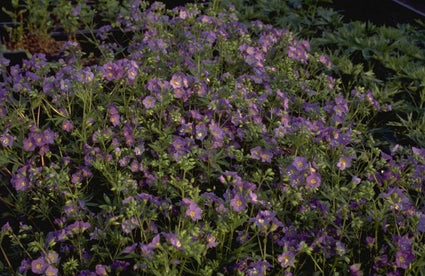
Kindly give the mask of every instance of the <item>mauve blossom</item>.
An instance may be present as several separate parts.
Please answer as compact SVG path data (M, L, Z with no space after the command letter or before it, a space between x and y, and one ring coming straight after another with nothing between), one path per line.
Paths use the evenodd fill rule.
M230 205L235 212L240 212L245 210L246 208L246 201L245 197L244 197L238 193L230 200Z
M404 269L408 269L410 265L415 259L415 255L410 251L397 251L396 254L395 259L395 263L397 266L398 267Z
M308 44L308 42L304 41L301 42L293 41L291 45L288 48L287 52L287 56L292 59L295 60L299 61L304 64L307 64L308 56L307 52L309 49L309 47L308 48L305 46L309 46Z
M373 247L375 242L375 238L368 236L365 238L365 241L368 247L371 248Z
M43 136L43 140L45 144L54 144L55 133L49 128L45 130L44 130L42 134Z
M211 248L213 248L217 246L218 244L217 240L216 242L216 237L214 235L210 234L208 234L206 238L208 243L208 247Z
M186 215L194 221L200 220L202 219L201 212L202 214L202 209L194 202L187 198L183 198L183 203L187 206Z
M44 274L46 276L57 276L58 274L58 269L56 267L49 265L45 271Z
M196 139L201 141L205 139L205 138L208 133L208 129L205 123L200 123L195 126L195 134L196 132L195 139Z
M81 11L82 7L81 5L77 5L74 9L72 13L72 16L76 17L79 16L79 15Z
M178 238L178 234L170 233L162 233L162 234L172 246L179 250L184 251L184 249L179 239Z
M272 157L273 159L273 154L271 150L264 149L266 150L262 150L260 155L260 159L262 162L271 163Z
M74 125L73 124L70 120L65 120L67 121L62 122L62 130L67 131L65 132L70 132L74 129Z
M130 85L134 85L133 84L139 72L139 67L137 63L133 60L131 60L126 64L127 70L127 78L129 82Z
M106 267L105 265L97 264L95 267L95 269L96 275L101 276L106 276L107 274Z
M104 64L102 68L104 78L109 81L113 81L113 80L121 78L123 74L123 70L122 66L112 62L107 62L109 63Z
M249 268L247 269L246 274L248 276L264 276L266 275L268 270L273 267L273 266L266 261L261 259L260 260L253 262L249 264Z
M113 126L118 126L120 123L120 117L119 113L117 109L114 105L110 105L109 107L108 105L108 111L110 119L109 119Z
M302 171L306 169L308 165L307 160L307 158L298 156L296 157L295 157L292 163L292 164L296 169L298 171Z
M320 186L321 180L320 174L316 173L317 172L313 172L309 174L306 179L306 186L309 188L318 188Z
M29 178L23 175L18 173L13 175L11 181L12 186L18 191L24 191L30 188L31 187Z
M330 58L326 56L322 55L320 55L318 59L319 61L320 62L326 66L328 68L330 68L332 64Z
M12 147L13 143L13 142L15 139L15 137L7 133L8 131L6 130L0 137L0 143L1 143L3 147Z
M294 266L295 262L295 253L292 251L284 251L278 258L278 260L283 268L290 267Z
M142 102L143 104L146 109L150 109L154 107L156 102L156 99L155 98L151 96L148 96L144 98Z
M67 226L65 229L69 234L76 234L83 233L83 232L91 227L91 225L89 222L79 221L75 221L75 222Z
M30 133L30 136L28 138L24 139L23 143L23 147L25 151L34 151L36 147L33 136Z
M186 77L182 74L173 74L170 81L171 86L175 89L182 88L187 88L188 86L188 81Z
M56 252L48 252L48 253L46 257L46 261L50 264L54 264L58 263L59 258L59 254Z
M355 264L354 264L349 267L350 275L351 276L363 276L363 272L360 270L361 266L361 264L357 264L359 263Z
M127 234L131 233L139 224L136 218L130 218L130 219L123 221L121 225L122 231Z
M122 271L126 271L127 269L130 265L131 264L125 261L118 260L114 260L114 261L110 266L111 269L113 270Z
M348 156L342 156L341 158L340 156L338 163L337 162L337 167L341 170L346 170L344 169L349 168L351 167L351 163L352 157Z
M251 158L256 160L260 160L261 158L261 147L259 146L257 146L255 147L250 150Z
M31 260L27 259L23 259L20 264L19 269L18 267L18 272L22 274L26 273L26 272L32 268L31 265Z
M36 274L43 274L45 271L47 267L47 263L45 262L44 258L40 257L31 262L31 271Z
M86 68L80 71L77 75L77 80L82 83L88 83L92 81L94 77L94 75L88 67L86 67Z
M292 187L299 187L303 184L305 183L305 176L303 174L299 173L293 173L295 174L291 174L289 179L289 183L291 186Z

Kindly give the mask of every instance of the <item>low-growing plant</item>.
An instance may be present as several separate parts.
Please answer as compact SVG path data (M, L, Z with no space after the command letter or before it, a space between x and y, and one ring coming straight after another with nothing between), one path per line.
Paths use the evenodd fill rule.
M423 110L419 107L424 103L421 97L424 61L423 43L424 37L423 22L417 20L416 25L378 26L370 22L363 22L346 20L338 13L330 8L329 1L271 1L269 6L269 1L225 0L223 6L235 5L240 20L246 22L258 18L277 27L286 28L294 33L297 38L310 40L313 49L318 49L329 56L335 65L332 74L336 77L341 79L343 84L342 89L349 92L358 85L368 87L376 98L394 103L393 110L389 113L379 117L370 124L370 133L380 140L384 140L387 145L394 146L394 140L399 143L419 146L423 147L424 136L417 129L423 129Z
M62 60L49 63L41 53L20 65L8 66L6 59L0 63L7 75L0 85L1 201L5 208L0 236L1 266L4 275L201 275L403 275L418 275L423 269L423 239L425 224L423 189L425 165L425 149L397 145L383 152L368 132L369 123L379 114L391 110L388 102L378 101L365 86L346 93L341 90L341 80L330 75L333 65L328 57L311 50L309 41L296 39L289 31L255 21L248 25L242 24L232 10L222 10L215 2L168 9L158 1L151 5L135 0L116 19L125 32L133 32L132 41L125 49L108 41L98 42L104 54L97 65L85 66L80 58L84 55L74 42L66 43Z

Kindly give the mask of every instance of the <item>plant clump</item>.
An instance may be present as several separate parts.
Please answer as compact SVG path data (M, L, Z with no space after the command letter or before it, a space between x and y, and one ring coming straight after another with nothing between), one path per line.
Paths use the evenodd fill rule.
M378 147L368 132L368 122L391 109L389 103L378 101L365 86L346 92L341 87L341 81L329 74L333 65L327 56L314 51L308 41L295 38L291 32L258 21L242 24L232 10L222 10L215 2L168 9L162 4L134 0L118 15L116 24L125 32L133 33L128 47L111 42L107 28L97 42L102 54L98 64L85 65L80 61L83 54L75 42L66 42L63 48L63 58L56 62L47 62L44 54L35 54L21 65L8 66L8 60L1 60L2 69L8 72L0 84L0 129L1 201L7 210L0 234L3 272L21 275L237 275L372 275L397 275L419 273L424 252L422 242L425 225L423 189L425 165L423 148L397 145L386 151Z

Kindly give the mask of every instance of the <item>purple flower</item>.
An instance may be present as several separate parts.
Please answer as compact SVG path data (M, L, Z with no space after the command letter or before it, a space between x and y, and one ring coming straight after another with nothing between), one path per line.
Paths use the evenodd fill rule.
M29 137L23 141L23 147L25 151L34 151L36 147L34 140L31 134L30 137Z
M75 222L67 226L66 229L67 233L71 234L75 234L82 233L86 230L90 228L91 226L89 222L77 221L75 221Z
M269 150L265 149L267 150L262 150L260 156L260 158L262 162L271 163L271 159L273 158L273 153Z
M45 144L54 144L55 133L50 129L49 128L45 130L44 130L42 134L43 136L43 140Z
M104 65L103 66L103 76L104 76L106 80L111 81L121 78L123 75L123 69L121 65L115 63L109 62Z
M105 265L97 264L95 267L95 269L96 275L101 276L106 276L107 274L106 267Z
M149 244L142 244L140 245L141 251L144 257L150 258L153 256L154 250L154 249L158 247L160 243L160 236L158 233L152 240Z
M208 243L208 246L209 248L213 248L217 246L218 242L216 241L216 237L214 235L210 234L208 234L206 238Z
M129 82L130 85L133 85L134 81L136 78L139 72L139 67L135 61L131 60L129 63L129 66L127 72L127 78Z
M373 247L375 242L375 238L368 236L365 238L366 243L369 248L372 248Z
M188 138L183 138L179 136L176 136L173 141L172 147L173 146L175 153L174 151L173 155L176 160L179 160L181 156L183 156L187 151L188 153L188 148L190 141L190 139Z
M183 201L186 206L187 206L186 215L192 219L194 221L200 220L202 219L201 215L202 211L200 207L194 202L187 198L183 198Z
M346 249L344 244L342 242L338 241L336 241L335 246L335 248L337 255L342 256L346 253Z
M44 274L47 276L57 276L58 274L58 269L56 267L49 265L45 271Z
M40 257L31 262L31 271L36 274L43 274L45 271L47 267L47 263L45 262L44 258Z
M108 110L110 119L110 123L111 122L113 126L118 126L120 123L120 116L118 111L116 107L112 105L110 105L109 107L108 105Z
M269 225L273 224L275 226L272 228L276 228L276 226L281 225L283 224L275 218L276 214L273 212L269 210L263 210L259 212L255 218L251 219L258 227L262 228Z
M12 176L11 183L13 186L17 191L24 191L30 188L30 182L28 178L21 174L16 174Z
M262 147L258 146L256 147L255 147L250 150L251 156L252 159L259 160L261 159L261 148Z
M278 258L278 260L283 268L290 267L294 266L295 262L295 253L292 251L284 251Z
M81 5L77 5L74 9L72 13L72 16L76 17L80 14L82 7Z
M150 109L154 107L156 102L156 99L155 98L151 96L147 96L142 102L144 106L146 109Z
M204 123L200 123L195 126L195 130L196 134L195 139L203 141L206 136L208 131L208 130L205 124Z
M237 193L231 200L230 203L231 206L235 212L240 212L245 210L246 208L246 199L241 195Z
M54 264L58 263L59 255L57 252L49 252L46 257L46 261L50 264Z
M250 150L251 156L251 158L256 160L260 160L263 162L271 163L271 160L273 156L273 153L269 150L263 150L260 146L256 146L258 147L255 147Z
M41 133L32 133L33 140L35 144L35 146L42 147L44 144L45 146L44 135Z
M349 168L351 167L351 163L352 157L346 156L342 156L344 157L340 157L338 163L337 162L337 167L341 170L346 170L344 169Z
M136 218L130 218L129 220L125 220L121 225L122 231L127 234L131 233L139 224Z
M31 261L28 259L23 259L20 264L19 269L18 267L18 272L22 274L26 273L26 272L32 268L31 265Z
M320 55L318 59L319 61L320 62L326 66L328 68L330 68L332 64L330 58L326 56L322 55Z
M12 229L9 222L6 222L1 228L1 232L8 232L12 230Z
M293 173L295 174L291 174L289 179L289 183L291 186L292 187L299 187L303 184L305 183L305 176L303 174L297 173Z
M86 68L80 71L77 75L77 80L80 82L84 83L88 83L92 81L94 77L94 75L88 67L86 67Z
M209 128L210 132L214 139L214 140L218 141L222 141L224 137L224 132L213 120L209 126Z
M187 88L188 86L188 81L186 77L182 74L173 74L171 79L170 82L171 86L175 89L183 88Z
M141 166L139 162L137 160L133 160L130 165L130 170L133 172L137 172L139 171Z
M395 259L396 258L395 262L397 266L398 267L404 269L408 269L410 264L414 261L415 257L415 255L410 251L398 251L397 250Z
M123 271L127 270L127 269L130 265L130 263L124 261L118 260L113 260L115 261L111 264L110 268L113 270L119 271Z
M321 180L320 174L316 173L317 172L313 172L309 174L306 179L306 184L307 188L318 188L320 186Z
M307 51L309 51L309 46L307 41L304 41L298 42L294 40L292 44L288 47L287 54L289 58L294 60L299 61L304 64L307 64L308 56Z
M350 275L351 276L363 276L363 272L360 270L361 264L354 264L349 267Z
M298 171L302 171L306 169L308 165L307 160L307 158L303 157L296 156L292 163L292 164L296 169Z
M248 270L246 271L246 275L251 276L262 276L266 275L268 270L273 267L273 266L266 261L265 261L261 259L257 261L250 263L249 266Z
M163 235L172 246L179 250L183 251L184 249L179 239L177 234L169 233L162 233Z
M0 137L0 141L3 147L12 147L13 143L13 142L15 139L15 137L9 134L7 129Z
M74 128L74 127L73 123L69 120L67 120L63 122L62 125L62 129L67 132L71 132Z

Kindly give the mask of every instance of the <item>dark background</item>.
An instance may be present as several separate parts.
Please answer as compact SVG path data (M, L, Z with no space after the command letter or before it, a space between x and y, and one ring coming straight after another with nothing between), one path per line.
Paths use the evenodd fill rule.
M409 23L414 24L416 19L421 19L425 20L425 18L414 12L398 4L391 0L334 0L330 7L338 11L344 16L347 21L352 20L369 21L379 25L383 24L391 26L394 26L399 23ZM168 9L183 5L190 2L194 2L194 0L163 0L162 2L166 4ZM5 8L11 10L10 0L0 0L1 2L0 6ZM402 0L409 4L422 4L425 8L424 0ZM0 10L0 22L10 21L10 18Z

